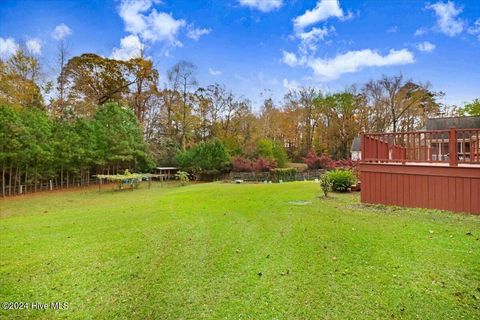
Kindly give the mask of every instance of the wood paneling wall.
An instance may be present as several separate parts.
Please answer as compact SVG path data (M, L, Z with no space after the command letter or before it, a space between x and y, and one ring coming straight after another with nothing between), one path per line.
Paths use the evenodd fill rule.
M360 168L361 190L361 202L366 203L392 205L408 207L419 207L480 214L480 166L461 167L389 164L361 163Z

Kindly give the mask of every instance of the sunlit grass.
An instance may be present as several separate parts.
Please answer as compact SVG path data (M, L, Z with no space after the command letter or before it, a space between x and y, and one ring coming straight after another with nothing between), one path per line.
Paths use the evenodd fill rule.
M331 199L321 199L319 186L311 181L298 183L245 185L217 183L168 188L156 186L151 189L117 192L95 190L37 195L27 198L0 200L0 300L26 302L69 302L69 309L56 311L16 310L0 310L0 318L19 318L140 319L377 319L401 318L438 319L480 318L480 221L478 217L426 210L360 205L358 194L333 194Z

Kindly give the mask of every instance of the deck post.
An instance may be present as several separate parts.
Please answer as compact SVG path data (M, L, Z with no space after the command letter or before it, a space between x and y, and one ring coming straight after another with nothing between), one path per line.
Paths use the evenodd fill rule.
M452 166L458 166L457 146L456 129L454 128L450 128L449 135L449 165Z
M360 133L361 152L360 156L360 160L362 163L365 158L365 135L362 131L362 133Z

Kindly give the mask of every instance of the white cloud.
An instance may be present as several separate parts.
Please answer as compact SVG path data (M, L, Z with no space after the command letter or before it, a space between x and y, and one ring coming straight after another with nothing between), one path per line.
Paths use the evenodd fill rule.
M221 75L223 73L219 70L215 70L211 68L209 68L209 74L213 76Z
M149 28L140 33L145 40L149 40L153 42L160 41L165 41L177 46L182 44L177 40L177 36L180 29L186 25L185 20L181 19L177 20L170 14L153 10L151 14L148 16Z
M347 19L352 16L349 12L346 16L341 8L338 0L319 0L314 9L308 10L303 14L293 19L295 29L302 29L306 27L328 19L331 17L335 17L341 19Z
M336 32L334 27L329 28L325 27L321 28L313 27L310 31L306 32L299 32L295 35L301 40L300 50L305 53L308 49L313 51L317 51L317 45L318 41L326 39L324 38L331 33Z
M426 8L434 11L437 17L437 27L439 31L451 37L461 33L464 27L464 22L457 16L463 11L463 7L455 7L454 3L450 1L444 3L440 1L431 5L427 5Z
M414 34L415 37L420 36L421 36L427 33L427 29L423 27L418 29L417 29Z
M323 81L335 80L345 73L351 73L359 71L366 67L379 67L414 63L414 57L413 53L406 49L396 50L390 50L388 54L383 56L376 51L369 49L355 51L350 51L344 54L340 54L331 59L326 59L307 57L298 58L293 54L285 52L283 62L291 66L300 65L310 67L316 76Z
M365 67L381 67L385 66L409 64L414 62L414 55L408 49L394 50L390 50L388 54L383 56L377 52L370 49L364 49L366 50L352 51L338 55L332 59L325 59L317 58L309 60L307 64L314 72L319 77L324 80L333 80L338 78L345 73L351 73L359 71Z
M143 32L147 27L146 17L142 14L145 12L152 6L152 0L123 0L119 8L119 15L124 21L126 31L130 32L135 34Z
M0 58L4 58L6 59L15 53L19 48L19 46L13 38L4 38L0 37Z
M123 0L119 8L119 15L124 20L126 32L127 31L135 35L139 35L143 40L152 42L153 43L159 41L167 43L174 46L181 46L182 44L177 38L180 29L186 26L186 21L182 19L175 19L170 13L160 12L153 8L151 8L153 4L153 0Z
M120 48L114 48L111 55L111 58L119 60L128 60L134 58L141 57L144 46L141 42L138 36L134 35L128 35L120 40Z
M283 5L283 0L239 0L239 4L243 6L248 7L259 10L259 11L264 12L269 12L273 10L278 9Z
M40 55L41 54L42 44L40 40L36 38L31 38L33 39L28 39L25 43L25 45L28 51L32 54L36 55Z
M289 90L294 90L299 88L300 87L300 83L294 80L290 81L288 79L284 78L283 81L283 87Z
M473 26L472 26L468 29L468 33L475 36L475 34L478 38L479 41L480 39L480 18L476 20Z
M436 45L431 43L427 41L423 41L425 42L419 43L416 46L416 47L419 51L424 52L433 52L436 47Z
M53 31L51 35L56 40L62 40L66 37L72 34L72 31L66 24L62 23L58 25L57 25Z
M300 62L297 57L295 53L287 52L288 51L283 51L283 53L282 62L292 67L296 66L300 64Z
M194 40L199 40L201 36L209 34L211 31L211 29L199 28L194 28L193 26L189 26L187 34L187 38L188 37Z

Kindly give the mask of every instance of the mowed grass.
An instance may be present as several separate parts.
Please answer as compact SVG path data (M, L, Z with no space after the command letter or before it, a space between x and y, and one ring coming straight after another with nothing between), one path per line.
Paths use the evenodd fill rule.
M427 210L360 205L358 194L333 194L331 199L321 199L319 185L311 182L280 184L239 185L216 183L120 192L84 191L37 195L0 201L0 301L37 302L69 302L68 310L0 310L0 318L153 319L480 319L480 217Z

